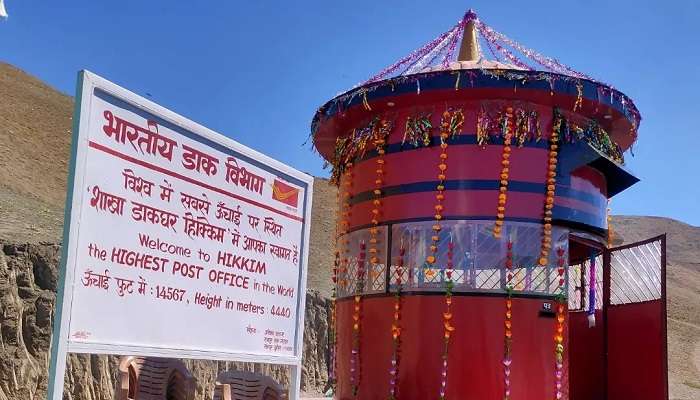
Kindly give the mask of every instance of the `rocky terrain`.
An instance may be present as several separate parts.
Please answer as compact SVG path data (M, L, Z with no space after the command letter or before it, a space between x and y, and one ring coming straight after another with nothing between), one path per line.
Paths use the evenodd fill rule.
M51 340L52 321L58 275L57 267L60 256L60 246L53 244L3 244L0 248L0 399L44 399L47 385L48 353ZM326 355L329 302L316 291L310 290L306 296L306 318L303 356L305 360L302 387L312 393L323 387L327 380L327 364ZM71 355L67 366L65 398L79 400L112 400L118 362L118 357L90 355ZM288 370L284 367L255 364L198 361L184 361L197 380L197 399L210 399L214 381L218 373L230 369L254 370L274 377L283 384L288 382Z
M665 233L667 234L667 314L669 377L670 399L700 399L700 228L667 218L653 217L617 216L613 220L615 243L626 243L638 241Z
M46 392L48 360L60 245L71 127L72 99L12 66L0 63L0 400L13 400L43 398ZM618 216L613 219L616 243L631 242L668 232L668 293L669 379L672 399L700 399L700 228L665 218L626 216ZM309 392L320 392L327 381L327 346L329 278L333 247L331 243L335 221L335 190L321 179L315 181L307 301L304 352L303 388ZM73 355L69 361L66 379L65 399L111 399L116 369L116 357ZM197 399L208 398L216 373L229 368L252 369L268 373L284 383L288 380L285 370L261 365L232 365L222 362L186 361L198 382Z

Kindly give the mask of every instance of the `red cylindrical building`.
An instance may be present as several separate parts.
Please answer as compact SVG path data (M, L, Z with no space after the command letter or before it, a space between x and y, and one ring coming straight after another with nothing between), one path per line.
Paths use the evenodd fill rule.
M633 103L620 92L526 49L481 23L471 11L451 30L366 83L331 100L318 110L312 125L314 146L332 166L332 181L339 185L339 218L337 256L334 272L337 299L334 323L333 357L336 399L505 399L567 398L569 385L568 296L584 296L580 287L570 286L569 265L595 255L594 247L607 243L607 199L638 180L622 168L622 153L634 143L639 116ZM545 71L532 70L512 53L517 50L543 67ZM496 55L496 61L487 60L480 52L479 39Z

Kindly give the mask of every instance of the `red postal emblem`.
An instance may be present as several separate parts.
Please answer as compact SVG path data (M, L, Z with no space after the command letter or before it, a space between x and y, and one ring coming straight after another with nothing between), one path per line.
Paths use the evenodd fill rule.
M299 189L291 186L279 180L275 179L272 186L272 198L283 203L293 207L298 207Z

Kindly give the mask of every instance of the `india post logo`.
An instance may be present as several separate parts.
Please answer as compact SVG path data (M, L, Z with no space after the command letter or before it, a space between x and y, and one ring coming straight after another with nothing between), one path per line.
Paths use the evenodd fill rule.
M294 207L298 207L299 189L291 186L277 179L275 179L272 185L272 198L287 205Z

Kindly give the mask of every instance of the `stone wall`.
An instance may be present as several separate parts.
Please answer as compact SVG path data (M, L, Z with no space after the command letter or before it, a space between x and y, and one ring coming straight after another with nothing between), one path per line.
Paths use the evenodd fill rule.
M48 382L49 351L58 277L58 265L60 257L60 246L55 244L13 244L0 242L0 400L45 399ZM321 392L327 381L327 357L329 301L317 292L309 290L306 297L306 313L303 357L302 390L311 393ZM91 355L70 355L67 365L64 399L85 400L112 400L116 376L118 357ZM196 400L211 399L214 381L218 373L230 369L241 369L259 372L269 375L285 385L290 381L287 367L258 364L191 360L185 360L186 364L197 380Z

